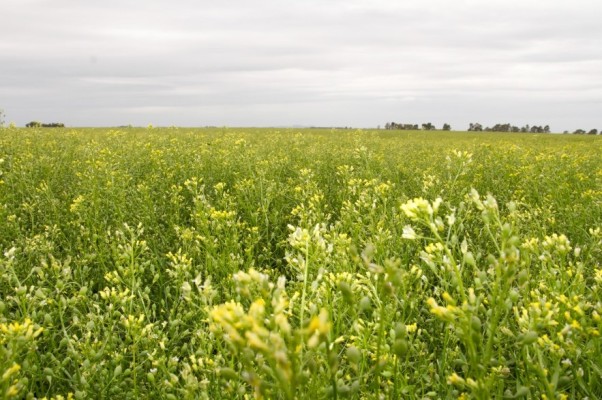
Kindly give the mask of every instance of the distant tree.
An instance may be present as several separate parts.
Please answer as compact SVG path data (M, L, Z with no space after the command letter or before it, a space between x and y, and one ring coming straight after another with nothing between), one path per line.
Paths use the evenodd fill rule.
M578 129L573 132L575 134L585 134L586 132L586 131L582 129Z
M385 124L385 129L392 130L418 130L419 128L418 124L399 123L393 122L389 122ZM429 126L433 127L430 129L435 129L435 128L432 124Z
M4 126L5 120L5 113L3 109L0 109L0 128Z
M549 125L545 125L543 129L544 129L544 133L550 133L550 127Z
M511 125L508 123L503 124L499 123L490 128L486 128L486 130L488 130L496 132L510 132L511 130Z
M598 130L596 129L592 129L587 133L590 135L596 135L598 134Z
M444 123L442 129L442 130L446 131L450 131L451 130L451 126L447 123Z
M432 123L428 122L429 123L423 123L422 125L422 129L425 130L434 130L436 129L434 125Z
M483 128L481 124L479 123L471 123L470 122L468 131L483 131Z
M36 121L32 121L27 124L26 123L26 127L33 128L37 128L41 127L48 128L64 128L66 124L62 123L43 123Z

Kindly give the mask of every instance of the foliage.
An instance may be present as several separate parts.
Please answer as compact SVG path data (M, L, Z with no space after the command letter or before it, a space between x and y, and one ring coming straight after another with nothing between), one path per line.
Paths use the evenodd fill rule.
M65 127L64 123L43 123L36 121L32 121L28 123L27 122L26 127L31 128L41 128L39 127L48 128L63 128Z
M470 123L468 129L469 132L473 131L500 132L510 132L519 133L517 132L525 133L529 132L532 133L550 133L550 129L549 125L541 126L534 125L532 126L526 125L522 127L515 126L508 123L498 123L491 127L484 127L479 123Z
M2 398L163 398L167 399L296 398L600 398L602 394L602 339L602 142L599 136L540 136L479 133L354 131L152 128L58 130L52 135L32 128L8 130L0 139L0 369Z

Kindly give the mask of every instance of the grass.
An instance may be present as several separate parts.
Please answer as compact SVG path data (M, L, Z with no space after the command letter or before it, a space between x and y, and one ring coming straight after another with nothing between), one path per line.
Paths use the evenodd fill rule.
M4 398L283 398L602 398L602 319L602 140L598 137L488 133L229 129L10 129L0 131L0 391Z

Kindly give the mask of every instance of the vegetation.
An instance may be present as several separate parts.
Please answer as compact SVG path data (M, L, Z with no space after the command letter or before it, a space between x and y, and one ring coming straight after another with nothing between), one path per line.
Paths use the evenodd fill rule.
M41 128L39 127L48 128L63 128L65 127L64 123L43 123L36 121L32 121L28 123L27 122L26 127L31 128Z
M599 136L543 136L478 133L364 131L187 129L57 130L51 135L40 128L6 130L0 139L0 394L4 398L155 398L159 399L306 398L602 398L602 265L602 142Z
M596 135L598 134L598 130L596 129L592 129L588 131L586 131L582 129L578 129L574 131L573 134L583 134ZM569 132L564 132L567 133Z
M527 125L520 127L506 123L498 123L490 127L483 127L483 125L479 123L470 123L467 130L470 132L502 132L525 133L551 133L550 126L548 125L543 126L533 125L534 126ZM391 122L385 124L385 130L419 130L419 126L416 124L410 124ZM578 129L573 132L575 134L581 134L598 135L598 129L592 129L588 131L582 129ZM425 131L432 130L436 130L436 126L429 122L421 124L421 130ZM442 127L443 132L451 130L451 126L445 122ZM567 130L563 133L569 133Z
M419 129L418 124L408 124L392 122L388 123L385 124L385 129L388 130L417 130Z
M406 124L393 122L389 122L385 124L385 130L418 130L419 126L416 124ZM421 125L421 130L435 130L437 129L435 125L429 122ZM447 131L451 130L451 126L449 124L445 123L442 128L442 130Z
M492 127L484 127L479 123L470 123L469 126L468 131L476 131L499 132L510 132L519 133L517 132L526 133L528 132L533 133L550 133L550 129L549 125L541 126L534 125L532 126L527 125L520 127L506 123L503 124L501 123L496 124Z

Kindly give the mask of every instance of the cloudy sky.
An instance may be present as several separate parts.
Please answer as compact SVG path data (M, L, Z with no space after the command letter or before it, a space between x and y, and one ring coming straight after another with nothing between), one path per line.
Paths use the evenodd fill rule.
M438 126L448 121L455 129L466 129L469 122L551 125L553 131L602 128L602 1L598 0L252 0L106 0L97 2L77 0L0 0L0 106L9 121L22 125L32 120L65 122L68 126L159 125L198 126L285 126L298 125L375 127L389 121L413 123L433 122Z

